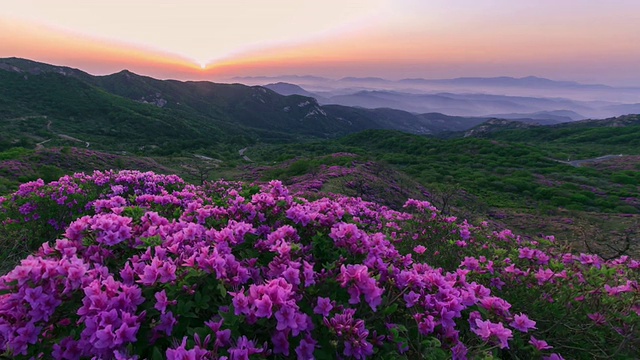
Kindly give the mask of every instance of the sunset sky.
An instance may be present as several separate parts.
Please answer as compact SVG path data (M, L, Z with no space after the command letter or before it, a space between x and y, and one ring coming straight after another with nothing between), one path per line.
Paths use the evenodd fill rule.
M0 11L0 57L18 57L79 68L93 74L109 74L126 68L136 73L162 78L223 80L236 76L306 74L338 78L345 76L373 76L395 79L410 77L445 78L464 76L541 76L561 80L640 86L640 0L418 0L239 0L227 1L205 0L6 0Z

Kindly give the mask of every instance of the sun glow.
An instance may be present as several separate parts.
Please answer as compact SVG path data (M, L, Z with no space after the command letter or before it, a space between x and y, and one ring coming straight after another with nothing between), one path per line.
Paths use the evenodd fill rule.
M290 0L274 0L267 3L259 0L217 1L189 0L141 0L133 2L125 0L79 2L74 0L24 0L6 2L0 15L0 57L18 57L80 68L93 74L107 74L126 69L146 75L166 79L227 81L235 76L275 75L293 73L332 77L357 76L375 76L395 78L414 77L499 76L525 76L533 74L546 77L593 82L613 82L635 86L640 80L637 70L640 53L640 24L635 17L640 11L638 0L615 0L617 6L611 6L606 2L592 2L587 6L580 0L525 2L509 2L509 6L496 8L497 1L461 0L454 5L444 0L421 1L417 0L326 0L321 3ZM595 31L592 24L597 22L602 25Z

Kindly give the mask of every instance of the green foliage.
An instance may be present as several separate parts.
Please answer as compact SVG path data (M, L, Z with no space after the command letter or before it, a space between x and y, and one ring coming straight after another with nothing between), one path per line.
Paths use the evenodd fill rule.
M268 180L275 179L286 180L296 176L300 176L309 173L313 174L317 172L321 166L336 166L351 167L354 158L349 157L321 156L310 158L301 158L291 162L287 162L277 167L275 167L269 170L262 176L263 180Z
M305 157L286 166L276 167L266 172L264 179L281 178L285 179L305 172L310 173L331 153L348 152L365 155L365 159L385 162L422 183L428 189L436 190L443 184L456 185L462 192L472 195L477 201L489 207L537 210L541 209L562 207L579 211L617 212L629 205L623 202L622 197L640 197L638 188L630 187L624 196L615 197L620 185L631 185L639 183L637 171L618 171L565 165L552 160L553 144L543 142L532 145L510 141L500 141L472 138L442 140L390 131L371 130L348 136L336 141L295 145L270 146L256 152L256 158L266 161L285 159L296 155ZM437 197L432 197L432 202L438 202Z
M64 170L52 165L42 165L38 170L38 177L42 179L46 182L50 182L58 179L64 175L66 175L65 174Z
M14 160L33 153L33 151L20 147L13 147L0 153L0 160Z

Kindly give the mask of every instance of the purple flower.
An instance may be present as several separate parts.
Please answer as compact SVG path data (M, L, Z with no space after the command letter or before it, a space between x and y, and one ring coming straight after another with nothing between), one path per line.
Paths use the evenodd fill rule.
M419 245L415 247L414 246L413 251L418 254L423 254L427 249L426 247L422 245Z
M296 319L296 309L289 305L285 305L278 310L275 315L278 323L276 328L279 332L287 329L297 329L298 325Z
M317 343L314 339L309 336L307 336L301 340L299 346L295 349L297 356L298 354L298 359L301 359L305 360L310 359L314 359L314 355L315 347Z
M546 341L537 339L533 336L531 336L529 343L530 344L532 345L539 351L553 348L552 346L548 345Z
M605 325L606 323L606 318L603 314L599 313L594 313L586 315L596 324L599 325Z
M318 297L316 306L313 310L315 314L319 314L327 318L330 314L330 312L333 308L332 304L331 303L331 299L329 298Z
M175 346L175 348L168 348L165 353L167 360L203 359L207 356L208 352L197 345L192 349L187 350L186 347L187 341L187 337L183 337L182 341L180 345Z
M230 293L233 297L232 303L233 303L235 315L248 314L249 312L249 299L245 296L243 292L245 290L242 290L236 293Z
M166 295L165 289L161 291L156 293L155 295L156 303L154 306L154 308L161 312L163 315L165 312L167 307L170 303Z
M409 291L408 293L404 294L403 298L404 298L406 305L407 308L410 308L414 306L420 298L420 295L416 293L413 291Z
M153 329L158 333L162 332L169 336L171 335L173 328L177 323L177 319L174 317L172 312L168 311L160 316L160 321L158 325Z
M556 353L552 353L551 355L543 357L543 360L564 360L564 358L560 355Z
M289 342L287 338L287 334L281 331L277 331L271 338L274 347L273 350L274 354L281 354L288 357L290 352L289 347Z
M261 353L263 349L255 347L254 342L249 340L246 336L241 336L237 341L235 346L229 349L229 360L248 360L250 355Z
M256 309L255 315L258 317L266 318L270 318L272 314L272 302L269 296L263 294L261 298L254 301L257 311Z
M507 329L500 323L493 323L488 320L484 321L476 318L475 323L475 327L472 327L472 331L482 338L483 340L488 341L492 338L497 339L499 348L508 348L508 340L512 338L512 334L511 330Z
M510 323L508 324L512 327L522 332L528 332L528 330L537 328L535 326L536 322L529 319L526 315L522 314L519 314L514 316L514 320Z

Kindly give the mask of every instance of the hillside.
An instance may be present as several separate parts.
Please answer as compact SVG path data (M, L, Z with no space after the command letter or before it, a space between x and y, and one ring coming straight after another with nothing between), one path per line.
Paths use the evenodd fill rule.
M534 145L543 143L559 152L558 156L575 159L580 158L596 157L611 154L635 154L640 147L640 115L629 115L599 120L583 120L570 123L545 126L524 125L513 122L497 120L483 124L466 132L468 135L511 142L520 142Z
M238 141L244 134L242 127L179 109L163 109L156 106L141 103L111 94L76 78L55 73L45 73L37 75L27 75L15 72L0 71L0 81L3 85L0 89L1 122L3 127L2 140L5 144L21 138L29 139L33 143L53 138L58 140L57 134L63 134L91 142L93 147L100 149L135 151L143 146L159 148L159 152L170 153L184 149L198 148L207 145L215 148L218 143L226 143L231 138L236 137L234 141ZM255 131L246 135L254 135Z
M579 159L589 159L594 150L567 142L562 146L546 140L523 142L477 138L473 137L442 139L414 135L392 131L371 130L347 136L336 141L311 143L294 146L286 145L252 148L248 155L260 163L270 164L274 161L288 165L287 170L277 170L280 165L274 165L273 175L296 174L291 184L300 181L303 187L323 175L316 160L333 153L350 153L358 157L352 160L354 164L372 162L374 169L388 169L392 172L380 177L353 165L336 180L342 192L354 195L353 189L343 185L356 180L361 196L379 201L379 192L392 194L399 186L390 180L404 177L415 183L405 186L422 190L418 197L431 201L446 212L477 221L489 220L496 228L514 228L523 233L533 236L541 232L555 234L560 241L583 251L602 251L603 256L609 256L625 248L624 252L640 255L640 242L636 239L640 231L640 176L640 147L635 146L635 138L618 139L616 148L625 150L622 157L617 156L578 163ZM565 162L569 153L576 164ZM315 175L306 180L304 176L307 172ZM600 149L614 150L605 145ZM333 173L343 173L334 168Z
M31 116L47 116L59 130L72 137L96 139L96 143L116 143L120 149L154 145L167 155L176 150L166 140L193 139L192 145L185 143L175 148L193 148L195 143L200 147L232 141L241 145L257 141L273 142L299 140L304 137L326 138L352 133L366 129L395 129L416 133L427 132L420 118L404 112L405 121L397 124L385 114L378 112L343 111L337 116L333 116L313 98L297 95L284 96L264 87L204 82L185 82L170 80L159 80L125 71L105 76L93 76L78 70L19 59L0 59L0 80L4 85L0 94L0 108L3 121ZM436 129L447 129L447 122L441 122ZM16 136L33 137L33 133L25 132ZM44 139L47 134L41 134L36 140Z
M198 182L218 177L262 180L284 176L293 189L304 189L316 180L324 179L323 191L340 192L395 206L405 197L423 197L441 205L443 209L475 219L492 219L498 227L511 226L531 234L550 223L568 241L575 240L580 229L577 219L613 231L632 227L640 208L637 170L640 145L640 116L634 115L602 120L585 120L545 126L521 121L451 116L435 113L416 114L388 108L369 109L336 105L321 106L313 99L297 95L283 96L262 87L202 82L161 81L124 71L113 75L95 77L77 70L13 59L0 69L0 108L7 110L0 115L3 131L0 135L0 192L14 190L19 182L42 177L48 179L73 171L130 167L167 173L178 173ZM359 157L346 175L333 178L321 166L334 153L350 153ZM556 227L569 217L573 223ZM546 115L567 116L571 113L560 112ZM423 190L411 193L408 188Z

